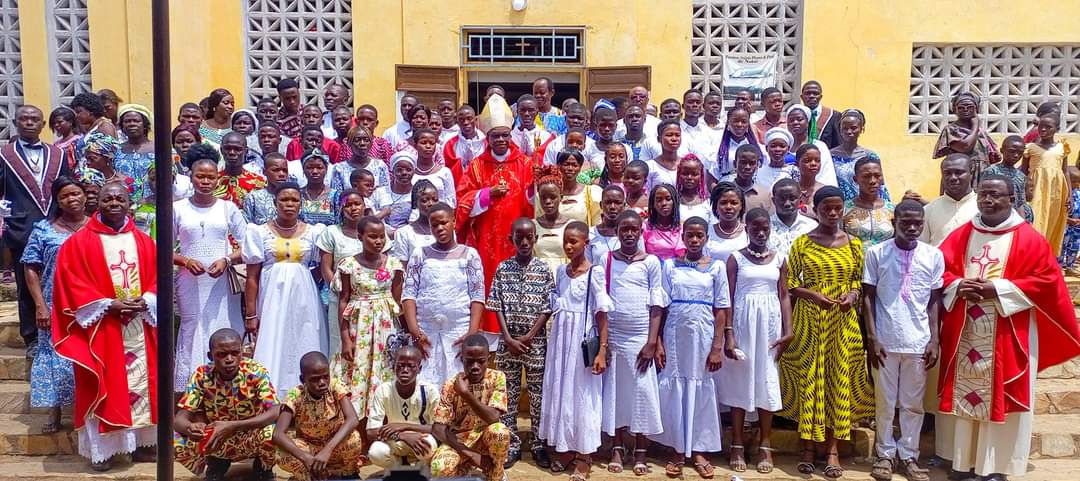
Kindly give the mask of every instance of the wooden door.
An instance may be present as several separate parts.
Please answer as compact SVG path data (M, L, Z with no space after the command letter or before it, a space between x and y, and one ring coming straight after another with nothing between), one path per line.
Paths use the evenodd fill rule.
M459 77L458 68L454 67L410 65L396 65L396 90L406 92L417 97L422 104L434 109L440 100L450 98L457 106L459 97Z
M651 89L651 66L640 66L596 67L586 68L586 98L587 104L590 108L601 98L611 98L619 96L628 96L629 90L636 86L643 86Z

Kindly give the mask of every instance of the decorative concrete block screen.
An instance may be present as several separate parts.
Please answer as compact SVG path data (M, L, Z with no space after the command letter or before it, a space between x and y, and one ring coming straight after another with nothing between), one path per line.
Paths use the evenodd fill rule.
M1062 132L1077 132L1080 115L1080 44L1035 45L914 44L912 54L908 124L908 132L914 134L939 134L950 119L950 103L953 96L968 90L981 98L979 116L988 132L996 134L1025 133L1033 123L1038 104L1051 101L1061 103L1063 111Z
M0 0L0 98L5 99L0 105L0 144L6 143L16 135L13 123L16 108L23 103L23 87L18 6L16 0Z
M352 0L246 0L246 22L248 94L253 104L260 98L276 96L275 83L284 78L292 78L299 81L302 99L305 103L317 100L326 86L335 83L341 83L351 90L353 81Z
M90 39L87 7L87 0L53 0L46 4L48 33L48 43L52 57L49 67L52 80L52 99L54 106L69 104L75 95L86 92L92 92L91 75ZM45 112L46 118L50 112Z
M792 93L797 91L800 80L799 59L802 34L802 14L803 2L799 0L693 0L693 10L690 81L692 88L705 92L721 92L723 56L730 52L747 53L778 52L780 87L786 99L792 98Z

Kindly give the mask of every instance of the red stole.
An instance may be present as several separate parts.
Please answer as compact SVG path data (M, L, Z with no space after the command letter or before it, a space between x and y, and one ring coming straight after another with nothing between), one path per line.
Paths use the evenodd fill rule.
M834 115L835 111L828 107L822 105L820 109L820 113L816 121L816 131L815 139L820 139L825 128L833 115Z
M52 183L58 177L64 161L63 153L53 145L42 142L43 148L42 164L44 169L42 183L38 183L27 162L15 147L17 140L13 140L0 149L0 157L33 199L36 205L43 215L48 215L52 200Z
M492 279L499 263L515 254L515 249L509 238L511 223L519 217L532 217L533 209L526 196L526 192L533 182L531 161L511 141L509 155L504 162L497 162L489 149L472 161L462 176L462 182L458 188L457 229L459 241L477 249L482 261L486 291L490 290ZM475 217L470 217L478 192L496 185L505 180L509 188L506 195L498 199L492 198L487 211ZM481 326L484 332L499 333L498 321L489 312Z
M1002 278L1011 281L1035 304L1035 315L1039 346L1039 358L1035 373L1030 365L1029 348L1030 311L1024 311L1011 316L997 316L994 343L994 368L990 418L994 422L1004 422L1007 413L1030 411L1033 407L1029 376L1080 355L1080 330L1061 271L1047 241L1027 223L1022 223L1000 233L1015 232ZM939 380L940 410L945 413L953 412L953 398L957 361L960 338L966 321L967 301L958 297L952 310L943 312L940 337L941 351L941 370ZM951 233L940 246L945 260L944 287L964 278L968 242L975 226L969 221Z
M124 323L118 316L108 312L89 328L83 328L74 318L78 309L98 300L115 298L113 282L100 235L115 232L93 215L84 228L72 235L59 249L53 297L52 332L56 353L74 363L75 391L74 422L77 429L83 427L88 413L93 413L98 419L101 433L132 427L131 406L122 331ZM132 232L136 243L139 280L142 293L156 293L156 246L151 238L134 227L130 218L121 232ZM157 424L157 351L156 328L144 324L151 414L152 421Z

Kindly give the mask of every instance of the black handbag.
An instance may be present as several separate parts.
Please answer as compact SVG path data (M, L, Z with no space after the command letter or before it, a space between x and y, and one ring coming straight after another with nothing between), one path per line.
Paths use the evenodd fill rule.
M583 361L586 368L592 368L596 358L599 354L601 344L599 334L596 334L590 337L588 327L588 320L591 315L590 307L591 291L591 278L593 270L590 265L587 281L587 288L585 302L585 309L586 315L584 339L581 344L581 348L583 356Z

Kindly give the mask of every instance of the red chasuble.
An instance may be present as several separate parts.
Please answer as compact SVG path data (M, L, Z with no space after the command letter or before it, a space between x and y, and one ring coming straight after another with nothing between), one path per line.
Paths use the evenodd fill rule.
M59 249L53 298L52 331L56 353L74 363L75 391L74 421L76 428L82 428L89 412L98 418L101 433L136 427L133 410L149 405L150 414L140 408L140 418L148 414L153 424L157 424L157 353L156 328L140 319L124 319L106 310L102 318L85 328L76 321L75 314L80 308L100 300L135 297L151 293L156 295L155 245L149 236L136 229L131 220L118 232L102 223L95 214L84 228L72 235ZM130 322L142 322L143 339L134 339L144 350L145 360L137 359L141 352L128 352L124 342L132 342L123 335ZM132 366L141 366L144 360L146 380L127 378ZM149 388L141 394L132 391L133 384ZM136 252L127 252L133 245Z
M507 159L502 162L495 160L489 149L472 161L462 176L462 182L458 189L457 225L459 241L475 248L481 257L485 280L485 292L489 292L496 268L500 262L515 255L515 250L509 238L512 222L520 217L532 217L533 207L527 200L526 192L532 183L532 166L529 159L511 142ZM477 193L499 184L504 181L509 188L506 195L500 198L487 198L489 205L486 211L475 217L469 216L476 202ZM494 315L488 312L480 329L490 333L499 333L500 329Z
M989 421L1004 422L1006 414L1030 411L1033 407L1030 377L1047 368L1065 362L1080 354L1080 330L1061 271L1047 241L1026 222L1021 222L1013 228L993 232L996 236L1014 233L1001 278L1011 281L1033 303L1038 339L1038 366L1030 366L1029 335L1032 310L1021 311L1010 316L997 315L993 330L993 345L991 391L990 402ZM980 306L958 297L952 310L944 312L940 336L941 348L941 371L938 388L941 413L953 413L959 400L954 398L958 359L962 356L978 356L970 352L959 352L962 334L972 310L982 311ZM970 237L977 228L969 221L952 232L940 245L946 264L944 287L964 278L968 263L998 263L1000 259L989 259L985 253L990 249L985 244L982 258L967 258Z

